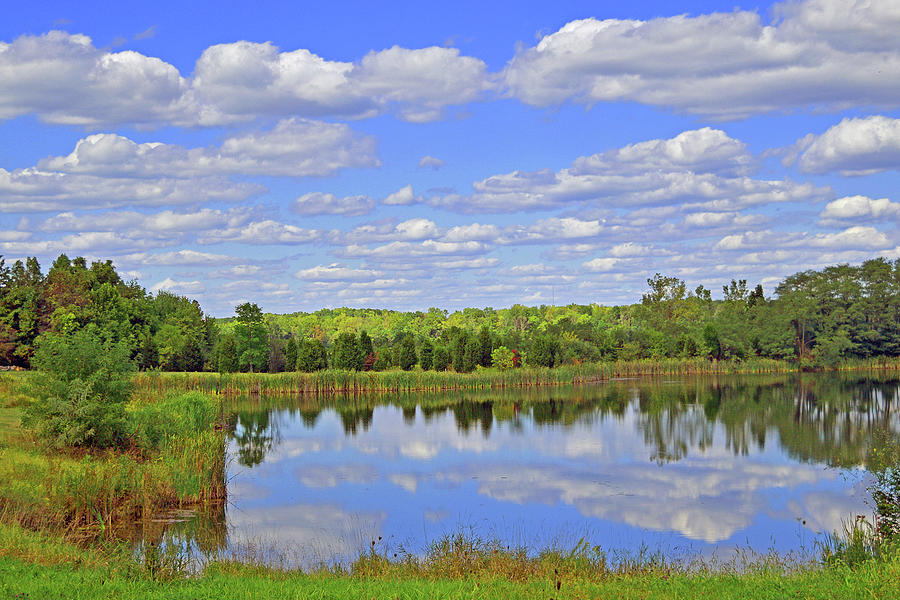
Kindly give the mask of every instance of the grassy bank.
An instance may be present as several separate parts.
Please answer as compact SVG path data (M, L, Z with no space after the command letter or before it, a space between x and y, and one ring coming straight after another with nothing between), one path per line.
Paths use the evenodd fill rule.
M113 537L118 531L164 508L223 501L225 494L224 434L214 429L219 410L218 400L196 392L166 396L152 403L132 402L127 408L129 447L123 450L52 449L36 441L29 432L19 427L23 405L28 401L6 380L12 391L0 397L0 519L33 528L61 531L79 538Z
M692 598L896 598L900 593L900 560L896 555L851 566L838 562L829 566L797 565L787 567L765 559L741 571L703 568L677 569L653 562L633 564L623 569L608 569L595 555L549 553L528 561L512 553L486 552L467 546L440 548L420 561L391 560L369 554L345 570L323 570L307 573L225 562L212 562L200 576L182 577L151 569L151 565L132 560L118 548L79 548L46 534L30 532L14 526L0 525L0 597L19 598L220 598L529 598L610 598L681 599Z

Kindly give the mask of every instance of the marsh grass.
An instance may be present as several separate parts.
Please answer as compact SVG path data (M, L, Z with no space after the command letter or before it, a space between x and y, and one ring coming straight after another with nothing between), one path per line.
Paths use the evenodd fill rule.
M616 378L653 375L727 374L750 373L784 373L796 371L796 367L789 362L755 358L742 361L712 361L704 359L653 359L560 366L552 369L537 367L504 370L479 368L472 373L459 373L451 371L394 370L375 372L328 370L314 372L258 373L198 373L144 372L135 376L134 383L138 395L150 396L163 394L170 390L193 391L226 395L270 395L466 390L515 388L595 382Z
M0 521L17 523L33 529L58 530L76 539L109 539L122 536L140 519L166 507L223 502L225 497L225 434L218 428L219 402L205 394L165 395L155 403L139 403L129 406L130 449L120 450L52 449L34 439L19 423L21 412L19 408L0 408Z

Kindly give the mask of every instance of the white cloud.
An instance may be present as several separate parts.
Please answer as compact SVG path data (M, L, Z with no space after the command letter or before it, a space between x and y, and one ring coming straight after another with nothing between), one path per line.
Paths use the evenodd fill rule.
M175 67L156 58L148 57L132 51L113 53L94 47L88 36L52 31L39 36L24 35L9 43L0 42L0 90L0 120L33 113L44 121L57 124L95 126L104 123L131 123L140 125L195 120L195 108L188 99L189 82L183 78Z
M865 196L858 195L839 198L828 203L820 214L821 221L826 224L830 224L841 221L856 221L871 220L896 219L900 218L900 203L892 202L888 198L872 199Z
M162 253L136 253L128 254L122 257L125 262L134 263L150 266L206 266L232 264L241 262L241 259L228 255L202 252L186 249Z
M70 211L60 213L43 221L38 227L41 231L53 232L60 231L122 231L160 233L179 233L193 231L200 231L216 227L235 227L247 221L249 217L248 211L241 209L234 209L226 211L204 208L193 212L177 212L169 210L148 214L129 211L106 212L99 214L84 214L78 215Z
M582 267L587 271L596 272L612 272L622 267L626 263L622 258L612 257L606 257L604 258L595 258L589 261L582 263Z
M812 173L839 172L844 175L865 175L887 170L900 170L900 119L894 119L882 116L871 116L864 118L846 118L820 135L809 135L799 140L785 162L790 164L798 153L797 164L802 171Z
M236 227L219 230L208 230L198 237L198 242L202 244L229 243L237 242L258 245L289 244L304 244L318 241L323 236L320 230L306 229L272 220L264 220L249 223L240 227Z
M153 180L68 174L42 171L32 168L9 171L0 168L0 212L28 213L78 209L112 208L132 205L147 206L182 206L213 202L234 202L244 200L264 192L266 188L258 184L245 182L235 182L222 177L202 177L190 179L176 179L161 177Z
M422 169L429 168L435 170L439 170L445 163L444 161L438 158L428 155L421 157L418 163L418 168Z
M349 257L362 257L385 260L405 260L423 257L438 257L479 254L487 252L488 248L485 244L476 241L460 242L443 242L432 240L427 240L417 243L397 241L373 248L357 245L349 245L340 252Z
M706 127L701 129L685 131L670 139L657 139L629 145L622 148L576 159L571 170L574 175L611 172L635 174L641 174L649 170L658 171L687 171L716 173L736 176L749 174L756 169L756 160L747 150L744 143L729 136L723 131Z
M384 272L371 269L360 269L347 267L339 263L335 263L328 265L320 265L313 267L299 270L295 273L295 277L304 281L313 282L334 281L338 282L349 281L370 281L382 276Z
M767 230L725 236L715 244L714 250L741 251L749 249L771 249L775 251L786 248L834 248L846 250L855 249L868 249L872 250L888 248L891 244L886 234L871 226L852 226L838 232L810 234L803 232L775 232Z
M205 285L199 281L176 281L168 277L163 280L151 286L149 291L156 293L160 291L164 291L187 295L201 293L205 291Z
M382 202L386 205L410 205L421 201L421 198L416 196L411 185L407 185L399 190L387 196Z
M176 67L161 60L131 51L114 53L95 47L88 36L54 31L38 36L24 35L9 43L0 42L0 80L5 82L0 94L0 120L33 113L50 123L96 127L109 124L215 126L250 120L263 115L271 117L317 117L321 116L368 117L394 110L404 119L421 122L439 118L445 106L475 101L494 86L482 60L460 55L458 49L433 47L418 49L393 48L367 54L357 63L330 61L303 49L283 52L272 44L241 41L207 47L196 62L192 78L183 78Z
M466 213L503 213L530 210L550 210L581 202L591 202L600 209L640 206L662 206L678 202L713 211L740 210L749 206L777 202L804 201L828 195L829 189L785 180L760 180L745 175L756 163L741 143L720 131L707 128L683 133L668 140L653 140L602 153L576 159L571 167L559 170L516 171L498 175L473 183L474 193L469 196L454 194L429 198L433 206Z
M645 21L589 18L570 22L557 31L543 37L536 46L519 51L504 71L504 82L510 94L533 106L548 106L570 101L588 104L613 101L631 101L722 118L740 118L753 114L811 106L835 110L858 105L899 106L900 102L900 47L894 34L900 24L900 13L892 0L873 0L862 3L848 3L841 0L811 0L780 5L781 20L765 26L756 12L739 11L692 16L682 15Z
M329 193L314 192L302 195L295 200L292 206L293 211L302 215L328 215L359 216L371 213L375 206L375 202L370 197L363 195L349 196L341 198Z
M228 138L218 147L188 149L178 145L157 143L136 143L125 137L108 133L95 134L82 139L68 156L44 159L37 164L41 170L95 175L145 177L191 177L230 174L295 177L332 175L340 168L379 166L373 137L356 135L347 125L297 119L281 120L272 130L236 135Z

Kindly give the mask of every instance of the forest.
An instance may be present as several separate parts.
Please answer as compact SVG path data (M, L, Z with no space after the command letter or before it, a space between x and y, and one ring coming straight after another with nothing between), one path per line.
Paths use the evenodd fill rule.
M857 266L844 264L795 273L779 283L771 297L766 297L761 285L750 287L744 279L733 279L722 289L722 299L713 299L711 291L701 286L692 287L677 277L657 274L647 280L647 289L639 303L614 307L595 304L532 307L515 304L508 308L467 308L453 313L437 308L408 312L380 309L329 308L310 313L266 314L252 301L238 305L232 318L213 318L205 314L196 300L163 291L152 294L135 282L123 280L110 260L92 262L60 255L45 274L35 257L9 265L0 256L0 366L28 368L37 344L81 331L108 345L126 344L135 365L141 370L247 372L414 369L465 372L487 367L510 369L526 365L547 367L598 362L672 358L700 358L741 361L755 357L794 361L802 368L826 368L848 359L900 355L900 260L871 259Z

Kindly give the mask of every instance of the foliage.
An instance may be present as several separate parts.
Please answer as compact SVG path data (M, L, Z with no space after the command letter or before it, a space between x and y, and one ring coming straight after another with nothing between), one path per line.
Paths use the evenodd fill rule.
M299 343L296 367L297 371L312 372L322 370L328 368L327 355L327 350L322 342L315 339L305 338Z
M505 370L514 368L514 358L513 351L504 346L501 346L492 351L492 363L493 367L501 370Z
M68 335L48 333L38 338L32 365L41 371L30 391L36 400L26 408L22 422L40 437L55 447L79 446L109 447L122 443L125 426L124 404L131 389L129 377L134 368L126 342L103 342L93 329L83 329Z
M236 340L239 369L253 372L266 370L268 363L268 347L267 332L263 322L263 315L261 309L254 303L246 302L234 308L237 316L234 332Z
M360 348L356 338L352 333L344 332L336 338L333 350L332 359L332 367L336 369L357 371L362 369L364 358L360 351Z
M402 370L407 371L411 369L417 364L418 360L415 347L415 341L411 335L405 335L401 342L398 358L398 365Z

